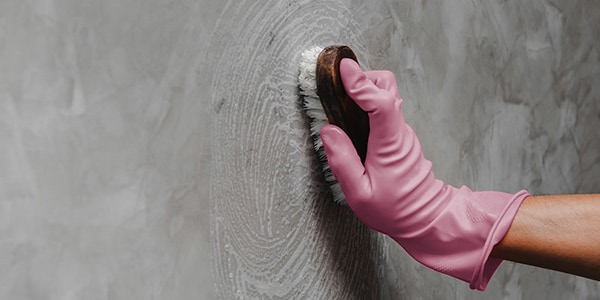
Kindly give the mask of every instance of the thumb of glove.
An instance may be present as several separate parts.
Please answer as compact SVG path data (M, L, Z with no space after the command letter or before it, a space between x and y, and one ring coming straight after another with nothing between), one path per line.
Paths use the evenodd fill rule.
M322 140L329 165L334 176L338 181L342 190L346 196L346 200L352 208L352 199L365 199L367 195L362 196L360 195L370 191L364 167L359 156L350 139L340 128L334 125L328 124L321 129L320 134ZM352 194L352 198L347 196Z

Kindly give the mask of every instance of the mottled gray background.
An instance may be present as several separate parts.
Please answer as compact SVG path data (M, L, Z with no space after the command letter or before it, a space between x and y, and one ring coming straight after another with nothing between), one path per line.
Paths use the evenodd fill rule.
M600 5L595 1L459 1L257 0L247 1L137 0L0 0L0 299L211 299L215 298L416 299L600 299L600 283L573 276L504 262L485 293L470 291L466 284L417 265L398 245L362 226L347 208L333 204L320 175L296 92L297 61L302 50L314 44L346 43L355 49L364 68L392 70L397 76L408 123L414 127L438 177L452 184L514 192L524 187L533 193L600 193Z

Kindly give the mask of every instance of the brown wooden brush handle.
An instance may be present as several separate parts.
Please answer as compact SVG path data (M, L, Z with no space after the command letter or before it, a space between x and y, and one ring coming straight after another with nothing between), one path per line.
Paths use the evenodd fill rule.
M319 55L317 61L316 72L317 92L329 122L341 128L350 138L353 143L362 162L365 162L369 129L369 123L368 114L359 107L345 92L339 71L339 65L342 58L348 58L352 59L358 63L356 56L350 47L341 45L334 45L325 48Z

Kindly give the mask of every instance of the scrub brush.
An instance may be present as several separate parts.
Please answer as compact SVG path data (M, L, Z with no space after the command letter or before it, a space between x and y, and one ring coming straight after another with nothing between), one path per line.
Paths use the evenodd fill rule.
M299 83L300 93L303 97L303 107L310 124L310 133L312 137L315 150L319 158L325 178L332 192L333 200L340 204L346 204L345 197L337 181L331 172L320 136L320 130L328 123L333 124L341 128L351 139L363 164L366 158L367 142L369 130L369 123L368 116L345 92L339 72L339 64L342 58L349 58L358 61L352 49L347 46L339 45L325 47L313 46L303 52L299 64Z

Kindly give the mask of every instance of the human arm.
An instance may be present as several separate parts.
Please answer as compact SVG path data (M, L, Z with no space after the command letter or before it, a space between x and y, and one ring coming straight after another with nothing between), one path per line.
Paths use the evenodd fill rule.
M432 164L423 157L420 144L413 130L405 123L402 111L402 103L393 74L388 71L375 71L363 72L355 62L343 59L340 65L340 73L346 92L369 116L370 131L365 162L361 162L351 142L341 129L330 125L323 127L321 134L330 167L339 182L348 204L358 218L372 228L388 235L396 241L416 260L435 270L470 283L471 288L483 290L503 259L529 259L526 252L518 252L520 240L511 240L507 234L509 230L521 230L522 220L512 226L524 200L532 197L524 190L513 194L491 191L473 191L464 186L458 188L448 185L435 178L431 168Z
M491 256L498 258L568 273L600 281L600 194L570 194L568 195L552 195L530 196L521 205L510 228L501 242L494 247Z

